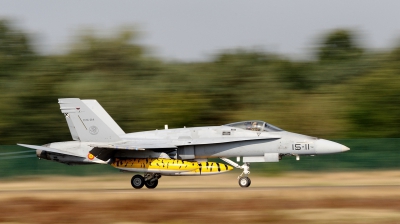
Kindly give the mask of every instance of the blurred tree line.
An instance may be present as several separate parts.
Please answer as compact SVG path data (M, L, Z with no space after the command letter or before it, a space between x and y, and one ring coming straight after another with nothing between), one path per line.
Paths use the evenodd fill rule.
M0 20L0 144L26 143L40 144L71 139L66 122L59 109L57 98L76 97L83 99L97 99L122 128L126 132L160 129L166 124L172 128L223 124L243 120L255 119L264 120L286 130L331 139L377 137L400 137L400 50L400 46L384 52L378 52L363 48L356 33L350 30L334 30L323 35L315 45L314 60L292 60L280 55L256 50L238 49L219 52L206 62L168 62L151 55L146 47L137 43L137 32L133 29L122 29L111 36L102 36L92 32L82 32L70 47L67 53L60 55L40 55L33 49L34 43L31 37L9 20Z

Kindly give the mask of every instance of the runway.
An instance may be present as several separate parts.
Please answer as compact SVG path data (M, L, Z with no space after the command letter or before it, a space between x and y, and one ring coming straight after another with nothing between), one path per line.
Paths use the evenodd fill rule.
M397 223L400 219L400 185L394 186L294 186L239 188L179 188L139 189L75 189L47 190L43 189L7 190L0 191L0 222L33 223L139 223L231 223L235 222L256 223L380 223ZM30 217L35 217L34 222Z
M352 173L296 173L273 177L252 176L252 185L248 188L239 188L236 175L228 175L208 177L161 178L157 189L133 189L129 182L131 175L84 177L31 177L0 181L0 222L29 223L168 223L226 223L230 222L259 223L373 223L399 223L400 216L400 171L389 172L375 173L368 172Z
M166 188L146 189L148 188L138 189L128 188L124 189L116 188L100 189L96 188L74 189L28 189L0 190L0 200L8 200L16 198L27 198L44 200L82 200L86 201L109 200L135 200L142 199L159 201L178 200L202 200L206 199L213 200L224 200L228 199L237 200L243 199L272 200L296 200L301 198L306 200L315 199L340 198L384 198L386 197L391 198L400 197L400 185L356 185L352 186L283 186L242 188L238 187L199 188Z
M36 189L10 190L0 190L0 194L7 193L72 193L76 192L83 193L104 193L127 194L141 194L170 192L172 193L199 192L204 192L202 193L211 192L249 192L283 190L328 190L341 189L339 190L348 189L400 189L400 185L345 185L341 186L340 185L336 186L282 186L260 187L253 187L243 188L239 187L223 188L164 188L160 187L155 189L147 189L145 186L141 189L122 189L118 188L114 189L99 189L95 188L91 189Z

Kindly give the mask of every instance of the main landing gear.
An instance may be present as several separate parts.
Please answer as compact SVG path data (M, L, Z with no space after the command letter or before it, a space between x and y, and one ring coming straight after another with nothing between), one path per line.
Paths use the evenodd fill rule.
M250 177L246 176L250 174L250 165L249 163L245 163L241 166L238 164L229 159L225 158L220 158L220 159L233 166L236 168L243 169L243 172L238 176L238 180L239 186L244 187L249 187L251 183Z
M149 189L153 189L157 187L158 183L158 179L161 178L161 174L150 173L146 173L144 176L144 177L140 175L136 175L132 177L131 182L132 187L136 189L140 189L144 186L145 186Z

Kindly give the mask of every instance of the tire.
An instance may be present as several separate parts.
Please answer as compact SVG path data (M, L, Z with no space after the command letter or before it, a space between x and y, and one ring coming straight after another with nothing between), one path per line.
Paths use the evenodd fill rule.
M153 181L145 181L144 184L148 189L152 189L156 188L158 184L158 180L157 179Z
M136 189L140 189L144 186L145 182L144 178L142 178L144 177L140 175L136 175L132 177L131 182L132 187Z
M251 183L251 182L250 178L246 177L241 177L238 182L240 186L244 188L245 187L249 187Z

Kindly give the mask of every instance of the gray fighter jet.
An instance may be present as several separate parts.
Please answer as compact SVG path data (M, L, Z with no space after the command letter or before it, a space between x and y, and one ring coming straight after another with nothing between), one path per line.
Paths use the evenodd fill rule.
M238 178L240 187L250 187L250 163L261 162L278 162L285 156L295 156L298 161L301 155L315 155L344 152L350 149L345 146L331 141L289 132L283 130L263 121L255 120L245 121L218 126L170 129L165 124L165 129L132 133L126 134L96 100L81 100L77 98L64 98L59 100L60 108L66 119L73 141L50 143L42 146L19 144L18 145L36 150L36 155L41 158L71 165L88 164L108 164L123 171L138 173L144 173L144 175L134 175L131 180L131 185L138 190L143 187L154 188L158 185L158 179L163 175L175 176L188 175L207 175L224 173L233 169L233 167L244 170ZM225 163L207 162L211 158L221 158ZM231 157L236 157L237 162L227 159Z

